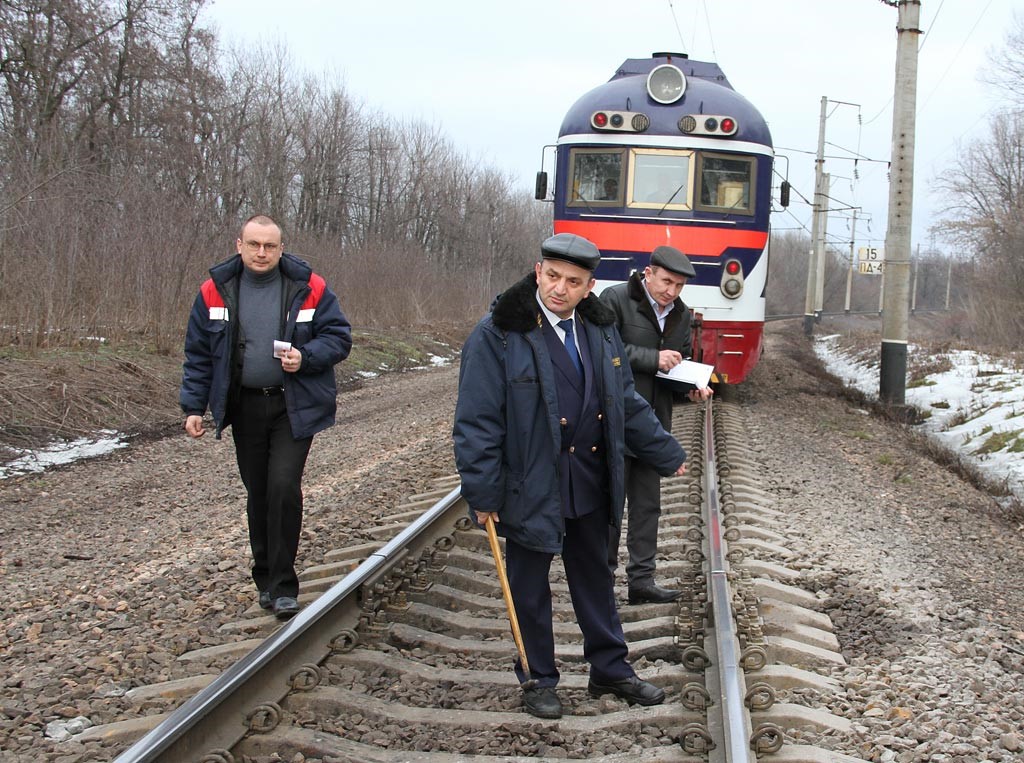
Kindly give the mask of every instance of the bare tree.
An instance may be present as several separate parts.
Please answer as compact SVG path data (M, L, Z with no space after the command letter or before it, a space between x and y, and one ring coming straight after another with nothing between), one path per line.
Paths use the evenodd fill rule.
M464 320L475 317L509 278L519 276L535 255L538 240L550 230L550 208L536 202L510 178L457 151L438 126L370 114L328 78L298 74L282 45L221 52L215 34L203 26L202 13L209 0L19 0L0 3L0 332L7 341L33 347L79 342L84 337L140 340L163 351L175 351L196 285L209 265L231 252L235 227L248 214L267 211L285 224L289 248L310 259L352 302L352 318L364 323ZM374 291L382 283L397 284L382 301Z
M978 77L991 86L1011 104L1017 108L1024 108L1024 16L1015 12L1012 25L1008 30L1002 46L989 52L987 65Z

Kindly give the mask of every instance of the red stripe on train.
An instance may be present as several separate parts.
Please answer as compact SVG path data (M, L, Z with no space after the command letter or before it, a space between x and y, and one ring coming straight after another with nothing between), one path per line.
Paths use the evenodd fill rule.
M662 224L556 220L554 226L554 233L573 233L587 238L602 250L650 253L656 246L670 244L689 255L720 257L728 247L764 250L768 237L767 232Z

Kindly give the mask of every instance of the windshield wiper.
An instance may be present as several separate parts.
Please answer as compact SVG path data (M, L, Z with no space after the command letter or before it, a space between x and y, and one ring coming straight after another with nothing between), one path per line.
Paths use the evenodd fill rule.
M672 202L678 193L683 189L686 184L684 183L679 186L672 194L659 211L658 215L659 217Z
M596 214L595 210L590 206L589 200L580 194L578 191L574 191L574 198L583 201L586 206L588 211L592 214Z

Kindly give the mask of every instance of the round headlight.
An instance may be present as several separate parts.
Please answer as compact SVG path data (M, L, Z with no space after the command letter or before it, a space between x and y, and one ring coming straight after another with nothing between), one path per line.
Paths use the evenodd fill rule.
M685 91L686 81L684 73L672 64L664 64L656 67L649 73L647 80L647 90L651 98L659 103L666 104L674 103L681 98Z

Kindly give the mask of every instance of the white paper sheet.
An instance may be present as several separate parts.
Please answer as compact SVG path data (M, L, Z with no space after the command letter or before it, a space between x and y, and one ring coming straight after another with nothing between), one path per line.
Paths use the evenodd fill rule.
M675 366L667 373L659 371L656 376L680 382L690 383L699 388L707 387L713 370L713 366L685 360Z

